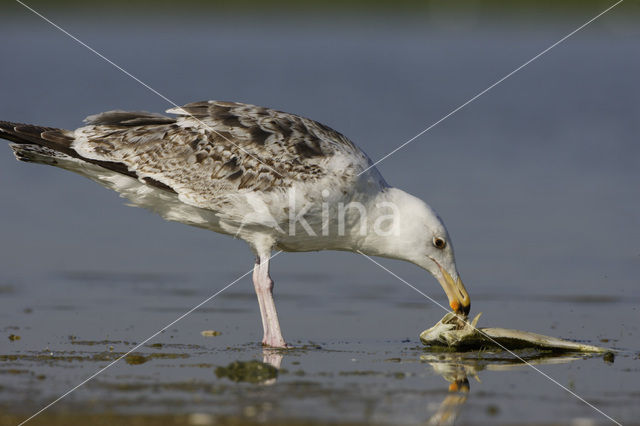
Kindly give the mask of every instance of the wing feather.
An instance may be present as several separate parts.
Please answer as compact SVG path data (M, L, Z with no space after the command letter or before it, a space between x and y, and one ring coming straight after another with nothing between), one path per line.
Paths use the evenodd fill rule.
M85 158L122 164L141 179L150 178L171 188L187 201L206 207L207 201L219 196L240 191L270 191L286 188L299 181L314 182L331 175L342 180L353 179L371 163L367 156L347 138L334 130L310 119L262 107L235 102L207 101L188 104L166 111L178 115L178 118L144 112L111 111L88 117L88 125L76 130L72 148Z

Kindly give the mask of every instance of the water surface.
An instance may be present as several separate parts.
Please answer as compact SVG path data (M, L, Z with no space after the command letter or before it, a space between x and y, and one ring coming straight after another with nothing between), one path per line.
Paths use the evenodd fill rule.
M455 244L459 268L484 326L512 327L621 349L612 364L599 357L532 358L541 370L621 422L629 425L638 419L639 378L640 174L639 114L640 32L618 24L623 9L603 18L378 166L389 182L427 200L444 218ZM285 337L297 347L282 354L263 354L259 313L249 276L139 349L137 358L119 362L57 404L33 424L82 423L113 417L120 423L142 419L150 423L209 424L214 421L292 423L303 421L350 423L420 424L436 418L447 405L459 424L526 423L530 424L607 423L605 418L538 373L503 353L435 354L421 347L417 335L442 317L442 310L366 259L351 253L282 254L272 261L277 304ZM158 16L141 19L73 15L50 8L43 11L52 19L179 104L206 99L234 100L269 106L311 117L345 133L376 160L594 15L586 10L553 22L518 17L441 22L418 17L244 16ZM17 163L6 147L0 156L0 423L16 424L250 269L253 258L243 242L165 221L148 212L127 207L116 194L61 169ZM0 27L2 64L0 118L74 129L84 116L109 109L162 111L171 106L37 18L16 9L14 17ZM265 384L237 383L214 373L235 361L266 360L282 365L276 380ZM435 280L417 268L401 262L380 260L384 265L443 304L446 298ZM220 331L218 337L202 337L202 330Z

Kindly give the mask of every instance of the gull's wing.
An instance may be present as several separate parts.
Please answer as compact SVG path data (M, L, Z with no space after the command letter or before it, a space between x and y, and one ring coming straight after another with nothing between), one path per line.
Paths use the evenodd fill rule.
M325 177L333 177L345 182L355 179L371 163L365 154L343 135L317 122L291 114L252 105L231 102L210 101L193 103L166 111L180 116L176 118L140 112L111 111L88 117L86 121L88 125L75 131L71 148L82 157L94 161L122 164L130 174L134 174L141 180L148 179L162 183L189 202L205 208L208 200L233 192L246 191L269 191L290 186L297 181L314 182Z

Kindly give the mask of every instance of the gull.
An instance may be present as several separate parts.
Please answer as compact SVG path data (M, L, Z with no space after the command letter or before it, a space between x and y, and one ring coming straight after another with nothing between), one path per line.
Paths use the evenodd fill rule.
M453 249L447 229L433 209L422 200L387 184L366 154L345 136L318 122L289 113L239 102L206 101L191 103L167 110L172 116L146 112L110 111L86 117L85 126L72 130L0 121L0 138L8 139L17 160L56 166L82 175L116 191L133 205L151 210L166 219L233 236L247 242L256 257L252 278L260 309L264 335L263 346L286 347L279 323L273 296L274 283L269 274L269 261L274 250L293 252L339 250L408 261L426 270L438 280L445 292L452 310L466 317L470 308L470 299L457 271Z

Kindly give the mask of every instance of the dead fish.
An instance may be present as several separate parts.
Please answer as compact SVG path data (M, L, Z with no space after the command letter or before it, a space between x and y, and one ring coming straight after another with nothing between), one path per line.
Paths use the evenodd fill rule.
M433 346L446 347L458 350L474 350L482 348L493 347L512 350L530 348L549 350L598 353L611 352L611 349L594 346L529 332L512 329L498 328L476 328L481 312L470 322L461 320L459 315L449 311L436 325L420 333L420 339L426 346Z

